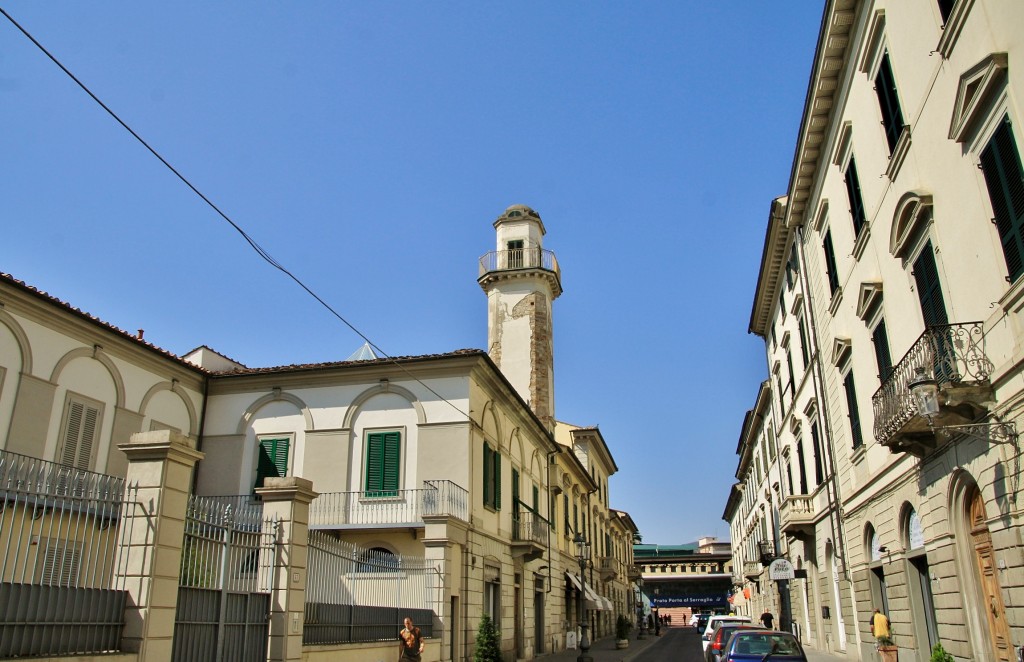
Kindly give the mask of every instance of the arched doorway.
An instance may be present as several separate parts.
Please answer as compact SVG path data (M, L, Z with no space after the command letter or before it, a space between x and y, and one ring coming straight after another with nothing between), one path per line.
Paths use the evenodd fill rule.
M995 659L999 662L1008 662L1012 659L1013 651L1002 594L983 497L976 485L971 485L965 495L973 565L975 569L981 601L978 606L985 616L991 649Z

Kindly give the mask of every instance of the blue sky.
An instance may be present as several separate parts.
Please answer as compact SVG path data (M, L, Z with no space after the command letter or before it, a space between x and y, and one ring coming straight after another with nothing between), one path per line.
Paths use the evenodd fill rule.
M486 347L486 299L476 282L478 257L494 248L493 220L510 204L525 203L541 213L563 273L564 294L554 303L556 414L563 421L600 427L620 469L611 481L612 506L630 512L648 543L681 544L705 535L729 536L721 517L736 466L735 449L743 417L766 373L763 344L747 330L770 200L786 190L822 8L821 0L788 2L262 2L240 1L153 3L6 0L1 6L204 194L385 352L398 356ZM298 287L258 258L236 233L98 106L8 21L0 16L0 216L4 225L0 269L126 330L146 329L146 339L179 355L203 343L252 367L344 359L363 342Z

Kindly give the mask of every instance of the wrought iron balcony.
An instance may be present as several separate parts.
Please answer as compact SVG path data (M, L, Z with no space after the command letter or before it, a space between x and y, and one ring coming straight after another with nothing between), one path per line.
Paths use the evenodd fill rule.
M797 538L802 538L813 533L816 516L816 508L814 495L792 495L785 498L780 507L780 524L782 532Z
M310 505L310 527L320 529L392 528L399 527L422 527L424 516L447 516L468 522L468 491L448 480L424 481L425 489L321 493Z
M636 581L642 577L642 571L639 565L629 565L627 568L627 577L629 581Z
M550 525L549 521L521 502L518 508L513 512L512 551L514 557L525 557L525 560L531 560L540 557L547 548Z
M933 427L966 423L976 419L995 398L989 380L994 365L986 355L984 329L981 321L931 327L927 328L895 367L872 398L874 414L874 435L877 441L895 452L907 452L922 457L936 447ZM919 367L938 382L942 401L941 410L931 423L918 413L908 385L915 379Z

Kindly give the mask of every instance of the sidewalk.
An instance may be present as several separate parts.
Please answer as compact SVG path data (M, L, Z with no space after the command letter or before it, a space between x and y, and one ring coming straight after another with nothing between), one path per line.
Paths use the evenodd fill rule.
M628 662L636 657L650 646L664 639L664 636L658 637L652 634L647 634L643 640L637 640L635 631L630 637L628 649L616 649L615 637L605 637L592 642L589 653L595 662ZM574 662L581 653L576 649L568 649L557 653L541 655L535 659L543 662Z

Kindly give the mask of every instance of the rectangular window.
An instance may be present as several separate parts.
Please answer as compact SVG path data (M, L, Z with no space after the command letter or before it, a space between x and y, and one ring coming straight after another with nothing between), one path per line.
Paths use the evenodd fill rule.
M812 445L814 456L814 463L815 481L816 485L821 485L824 479L821 443L816 422L812 422L810 429L812 441Z
M255 487L264 487L264 478L273 477L282 477L287 475L290 440L290 437L268 437L259 439L257 470Z
M1008 117L1004 117L995 133L981 154L981 163L994 213L994 220L998 230L1008 270L1010 283L1016 281L1024 271L1024 171Z
M846 186L855 236L859 236L862 229L866 221L866 216L856 166L855 159L851 157L844 175L844 179Z
M507 242L509 268L522 268L524 265L524 240L512 240Z
M824 235L823 244L826 267L826 272L830 290L830 295L834 296L839 287L839 280L833 244L830 231L829 229Z
M483 487L484 505L495 510L500 510L501 506L501 456L499 452L492 449L488 443L484 442L483 447L484 451L483 462Z
M882 121L890 154L892 153L903 130L904 122L896 88L888 52L884 52L882 57L879 69L875 79L875 90L878 98L882 116Z
M889 378L893 369L885 323L884 318L878 324L872 333L872 341L874 348L880 383L885 383Z
M863 445L863 438L855 389L854 377L852 371L846 375L844 382L844 386L848 408L853 448L858 448Z
M563 497L564 519L564 530L567 535L572 529L569 518L569 498L567 494L564 494Z
M400 473L400 465L401 433L397 431L371 433L367 435L367 456L366 467L365 496L370 497L396 496L399 487Z
M483 609L484 613L488 615L500 633L500 584L496 581L487 581L484 585L484 602Z
M84 470L92 470L92 459L100 427L102 404L69 394L66 401L61 439L61 448L58 454L58 463Z

